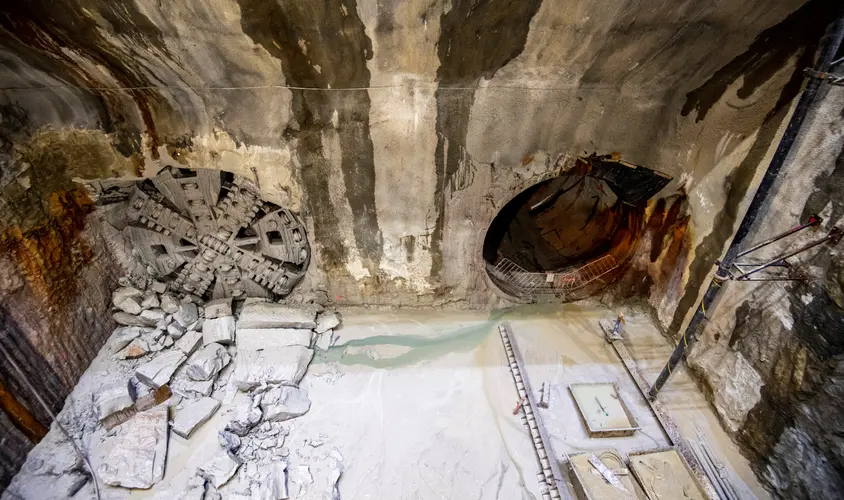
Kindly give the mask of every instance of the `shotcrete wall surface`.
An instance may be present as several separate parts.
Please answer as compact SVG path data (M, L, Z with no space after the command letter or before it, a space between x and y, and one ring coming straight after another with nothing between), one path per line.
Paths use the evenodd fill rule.
M493 1L475 8L473 2L322 2L180 1L161 3L74 0L66 2L32 2L12 8L2 19L0 101L14 114L16 126L8 132L10 171L26 177L37 195L83 178L151 176L165 165L223 169L258 180L267 200L303 213L316 256L305 286L324 290L337 302L417 305L452 302L483 306L497 299L485 282L478 238L516 187L555 168L558 159L588 152L618 152L628 161L665 172L675 179L664 194L687 191L697 247L716 226L730 227L730 220L717 220L720 206L737 207L775 134L757 132L763 123L774 129L795 90L789 83L802 53L811 54L829 16L825 2L779 1L610 5L591 1ZM50 158L74 146L86 160L68 162L62 175L52 175ZM708 263L718 255L724 234L694 254ZM8 188L7 198L37 197L16 184ZM694 286L704 280L696 267L689 278ZM668 304L662 317L670 323L675 308ZM809 31L795 38L776 34Z
M106 318L107 298L131 253L107 221L107 208L95 208L76 180L150 178L166 166L225 170L254 180L266 200L296 212L306 226L313 258L299 289L325 292L331 301L342 304L485 307L506 303L488 282L481 256L484 234L498 211L520 191L556 175L560 164L577 155L616 152L627 161L663 172L674 179L647 207L640 247L614 294L648 302L671 335L682 329L710 272L741 219L747 199L776 145L826 24L832 19L838 2L815 0L614 3L591 0L388 1L362 0L174 0L162 3L127 0L35 0L9 4L0 17L0 300L5 336L18 331L46 363L58 365L54 393L60 402L113 326L90 318ZM777 364L779 344L753 355L760 343L738 333L731 347L715 330L733 331L729 306L706 332L714 354L697 361L726 423L755 451L778 488L810 488L809 476L790 480L781 450L799 448L824 471L842 471L832 447L816 436L821 414L803 396L830 400L838 343L830 338L816 345L817 331L830 336L840 321L840 285L832 282L759 288L759 297L740 309L744 325L781 317L790 357ZM767 217L785 228L811 209L836 219L840 168L832 166L838 145L807 146L805 139L801 159L827 158L789 172L795 188L777 196L800 196L781 217ZM774 441L754 442L751 430L771 414L784 414ZM771 306L777 315L756 314L773 296L776 289L791 306ZM816 115L837 135L840 108ZM86 354L67 364L61 357L67 341ZM841 275L835 257L824 264L832 277ZM734 295L751 289L734 287L724 302L745 303ZM791 382L775 390L774 378ZM784 366L801 367L787 377Z

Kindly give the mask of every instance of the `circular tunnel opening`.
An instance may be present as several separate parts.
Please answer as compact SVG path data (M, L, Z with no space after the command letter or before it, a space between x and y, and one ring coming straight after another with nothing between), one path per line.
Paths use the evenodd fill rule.
M578 159L574 167L554 178L541 182L522 191L502 208L490 225L483 244L483 256L489 276L500 289L509 294L524 297L550 295L572 300L584 298L601 290L620 277L624 266L636 249L643 224L647 201L671 179L658 172L604 157L593 156Z

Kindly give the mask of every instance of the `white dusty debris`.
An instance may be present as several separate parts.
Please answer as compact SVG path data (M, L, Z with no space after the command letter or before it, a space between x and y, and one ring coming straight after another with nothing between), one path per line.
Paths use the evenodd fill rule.
M98 419L101 420L117 412L125 409L131 406L134 402L131 394L129 382L124 380L107 385L103 387L93 394L94 398L94 403L97 413Z
M232 344L235 340L235 320L233 316L224 316L213 319L207 319L202 323L203 340L206 345L213 342L223 344Z
M232 316L232 299L230 298L225 298L212 300L205 304L204 309L206 319L214 319L226 316Z
M240 314L237 327L244 328L292 328L313 329L316 325L316 309L302 306L297 307L288 305L263 302L246 303Z
M313 350L299 346L287 347L257 351L239 351L233 376L236 387L241 390L248 390L263 384L274 384L297 385L306 372L307 368L313 357Z
M217 343L210 343L197 350L187 361L186 373L193 381L205 381L212 380L231 361L231 357L225 347Z
M151 387L156 389L169 382L177 368L187 359L184 353L178 350L171 350L158 355L152 360L138 367L136 375L139 381Z
M238 328L236 333L238 348L243 351L248 350L271 349L292 346L310 347L313 334L312 330L289 328L269 328L263 329L247 328Z
M167 452L168 408L165 403L136 415L130 420L114 429L115 435L107 439L103 446L110 450L97 470L97 477L108 485L147 489L163 478Z
M183 401L176 409L172 423L172 429L175 433L184 438L189 438L196 429L205 422L216 412L220 405L219 401L213 398L207 397L203 397L199 399Z

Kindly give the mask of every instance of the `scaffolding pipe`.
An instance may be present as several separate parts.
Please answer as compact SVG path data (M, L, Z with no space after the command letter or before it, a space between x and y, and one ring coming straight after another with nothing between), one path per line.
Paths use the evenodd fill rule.
M719 295L722 283L729 278L729 271L741 251L741 244L750 232L790 152L806 118L813 105L819 89L823 81L818 78L810 78L802 93L781 140L724 258L719 264L716 272L678 344L649 392L649 398L655 398L668 379L688 348L692 347L697 339L697 332L705 317L707 309L711 312ZM827 72L835 57L844 37L844 7L841 7L829 33L825 38L815 69L820 72Z

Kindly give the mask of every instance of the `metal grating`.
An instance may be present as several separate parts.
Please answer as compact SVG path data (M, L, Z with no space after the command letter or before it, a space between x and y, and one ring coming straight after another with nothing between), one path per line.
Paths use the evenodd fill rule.
M519 296L526 296L546 294L552 294L559 295L576 290L598 279L619 267L618 263L612 255L607 254L586 264L579 268L559 273L529 272L509 259L503 258L494 266L487 264L487 269L503 288Z

